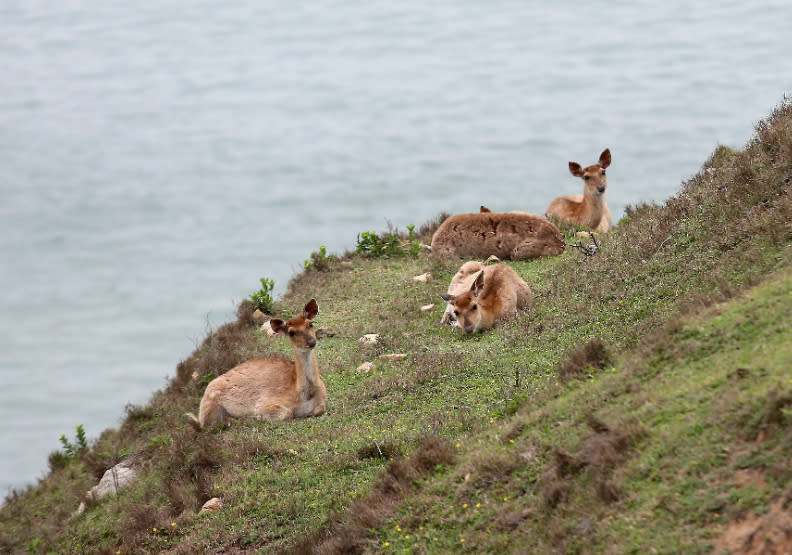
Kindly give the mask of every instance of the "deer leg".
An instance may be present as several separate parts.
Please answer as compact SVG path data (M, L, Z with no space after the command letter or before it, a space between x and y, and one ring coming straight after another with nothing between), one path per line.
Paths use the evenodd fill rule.
M535 240L531 239L528 239L517 245L510 254L510 259L513 260L537 258L542 255L541 245L537 245Z
M199 417L199 421L200 427L204 429L208 427L214 426L224 421L228 414L222 405L216 403L206 404L202 403L200 408Z
M447 305L443 315L441 319L440 324L443 325L451 323L452 318L452 314L453 308L449 305Z
M259 406L256 410L256 417L260 419L281 420L288 420L293 418L293 410L285 406L276 404Z

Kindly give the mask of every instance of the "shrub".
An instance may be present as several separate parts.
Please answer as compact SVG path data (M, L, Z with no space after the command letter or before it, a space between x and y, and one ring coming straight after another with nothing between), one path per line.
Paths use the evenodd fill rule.
M410 224L406 226L408 231L406 237L394 230L390 230L380 235L374 232L365 231L358 235L356 253L375 257L409 255L416 258L420 251L420 242L414 230L414 224Z
M256 308L267 314L271 313L273 309L274 300L272 297L272 292L274 288L274 281L267 278L259 278L262 286L260 290L250 295L250 297Z
M309 260L304 260L304 269L307 271L325 271L329 269L330 263L336 259L336 257L332 255L327 255L326 250L326 246L321 245L318 252L315 251L311 252Z
M74 460L88 450L88 446L84 428L81 424L76 427L76 443L70 442L64 433L59 439L63 447L62 450L52 452L49 456L48 461L51 469L64 468L70 464Z

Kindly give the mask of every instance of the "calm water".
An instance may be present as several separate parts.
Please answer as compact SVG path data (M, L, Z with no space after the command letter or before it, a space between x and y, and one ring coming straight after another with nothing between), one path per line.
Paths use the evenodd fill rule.
M147 4L25 1L0 3L0 318L0 446L0 495L45 475L47 454L59 447L58 437L83 423L90 439L119 424L126 403L145 403L210 329L229 319L237 303L255 289L261 276L275 278L279 293L312 250L323 244L333 253L353 248L357 232L421 223L441 212L519 209L541 213L556 194L580 192L580 182L567 173L568 160L592 164L605 146L613 151L608 198L616 220L628 203L665 199L697 170L717 143L740 147L751 137L752 127L792 90L792 6L787 1L638 3L593 1L575 9L520 2L312 2L302 8L277 2L159 2Z

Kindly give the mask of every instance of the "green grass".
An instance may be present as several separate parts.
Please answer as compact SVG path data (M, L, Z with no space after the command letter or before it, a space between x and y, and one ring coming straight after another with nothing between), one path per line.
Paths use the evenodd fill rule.
M601 239L601 252L585 262L576 250L545 260L509 262L534 290L535 305L519 318L472 337L438 324L445 304L440 298L460 262L438 262L417 251L376 257L354 254L322 258L322 265L299 274L273 308L274 317L292 317L313 296L320 304L315 326L334 328L336 335L321 340L316 354L329 392L325 416L282 423L235 420L213 431L195 433L182 414L196 411L204 388L211 379L252 356L292 356L287 340L265 337L252 322L253 303L243 301L236 320L218 328L176 368L173 379L144 406L130 407L120 428L104 432L88 451L62 461L37 486L11 494L0 512L0 552L195 552L218 551L373 552L696 553L711 549L724 526L749 510L759 514L792 485L788 462L792 390L790 381L792 290L792 107L785 103L757 127L757 137L741 152L719 147L703 169L664 204L630 207L624 221ZM144 475L118 497L90 505L82 515L71 516L85 493L110 465L132 456ZM198 515L200 504L217 495L225 501L222 512ZM381 334L381 343L364 349L356 340L368 332ZM434 221L408 239L428 243ZM408 356L398 363L378 359L389 352ZM355 371L364 360L377 364L371 373ZM425 284L411 278L427 271L434 277ZM437 304L430 313L419 311L427 303Z

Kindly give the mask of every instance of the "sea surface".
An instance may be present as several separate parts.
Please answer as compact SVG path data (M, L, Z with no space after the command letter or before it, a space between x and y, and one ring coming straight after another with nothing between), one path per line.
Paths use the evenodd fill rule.
M47 455L58 448L61 433L74 442L76 425L83 425L90 440L120 423L126 404L145 404L209 331L231 319L237 303L259 288L259 277L274 278L278 295L312 252L324 244L332 254L354 249L357 233L423 223L443 211L520 210L542 213L554 196L581 192L581 181L568 174L567 161L593 164L606 146L613 152L607 197L616 221L628 204L664 201L697 171L718 143L740 148L752 137L754 125L792 92L792 4L788 0L546 3L505 1L365 2L316 1L303 3L261 1L57 2L4 0L0 5L0 423L0 495L35 483L47 473Z

